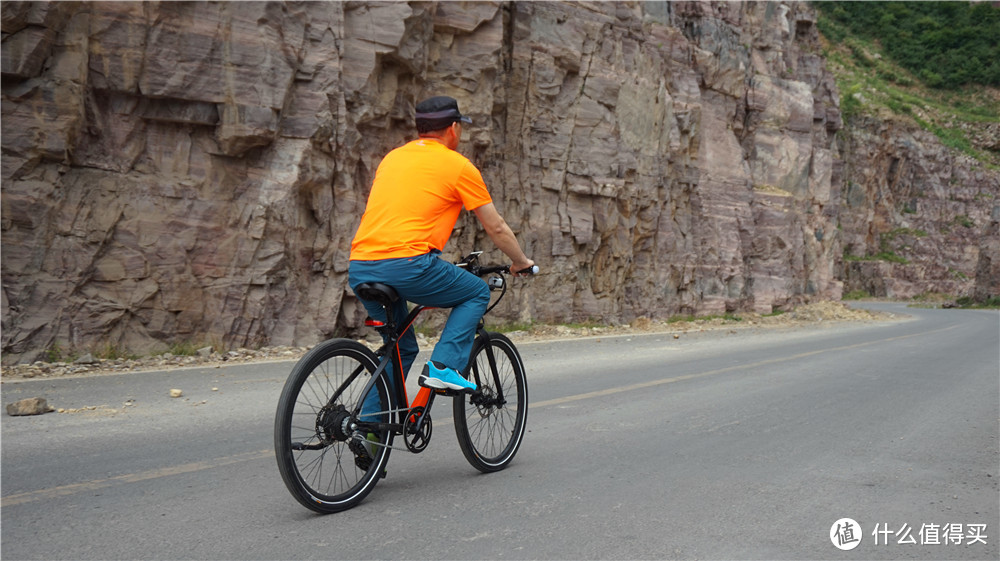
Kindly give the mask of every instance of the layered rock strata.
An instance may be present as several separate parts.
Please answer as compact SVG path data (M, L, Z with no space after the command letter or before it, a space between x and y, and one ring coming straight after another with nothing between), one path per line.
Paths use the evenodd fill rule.
M345 283L349 246L381 155L413 137L413 106L429 94L453 95L473 119L460 149L481 168L498 207L545 274L516 284L497 319L557 322L597 319L610 322L745 310L765 312L813 299L840 298L843 249L838 228L845 210L839 181L845 175L834 136L841 125L836 88L819 52L814 10L800 3L324 2L5 2L2 7L3 361L30 361L53 349L121 348L142 353L184 340L223 348L310 344L331 336L357 333L365 314ZM460 219L446 256L492 247L473 217Z
M844 171L841 198L844 206L838 218L844 254L843 268L846 290L859 290L875 296L897 298L910 298L927 293L972 296L981 300L1000 295L1000 273L995 263L1000 262L1000 238L995 224L1000 214L1000 174L966 156L944 147L934 135L895 120L864 117L846 127L842 136Z

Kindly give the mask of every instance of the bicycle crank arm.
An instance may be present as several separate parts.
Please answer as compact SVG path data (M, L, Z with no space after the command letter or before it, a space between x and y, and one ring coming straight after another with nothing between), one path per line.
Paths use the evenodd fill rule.
M384 448L390 450L409 451L407 447L394 446L390 446L378 441L371 441L366 439L360 438L362 439L354 438L363 444L367 445Z
M320 450L329 446L321 443L317 444L306 444L298 442L292 442L290 448L295 451L314 450ZM370 441L363 439L356 439L368 445L396 450L407 451L406 447L399 447L395 446L391 447L383 443L375 441Z
M320 450L326 448L328 445L322 443L312 444L307 444L299 442L292 442L290 446L292 450Z

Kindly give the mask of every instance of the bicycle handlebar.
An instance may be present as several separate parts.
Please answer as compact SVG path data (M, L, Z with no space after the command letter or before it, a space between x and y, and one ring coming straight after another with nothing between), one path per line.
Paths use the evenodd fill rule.
M483 276L495 273L506 273L532 275L538 274L539 268L536 264L529 268L514 272L511 271L509 266L505 265L500 266L486 266L476 267L469 270L478 276Z
M461 259L457 264L476 276L482 277L491 274L520 274L531 275L538 274L540 269L537 265L533 265L532 267L518 271L512 272L508 265L499 265L481 266L478 262L478 257L482 252L478 251L470 254Z
M476 251L462 258L456 265L479 277L485 277L490 275L511 274L510 265L497 265L483 266L479 265L478 258L482 251ZM488 313L497 306L507 291L507 281L501 276L495 276L487 280L490 291L501 290L500 294L487 309L484 313ZM533 265L532 267L518 271L512 274L519 274L534 275L539 273L539 266Z

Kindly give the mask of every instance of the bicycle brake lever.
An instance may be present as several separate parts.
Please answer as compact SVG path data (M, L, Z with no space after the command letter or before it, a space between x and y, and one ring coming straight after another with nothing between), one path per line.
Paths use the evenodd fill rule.
M483 253L482 251L475 251L463 257L459 262L455 263L456 266L466 268L471 264L475 263L478 259L479 255Z

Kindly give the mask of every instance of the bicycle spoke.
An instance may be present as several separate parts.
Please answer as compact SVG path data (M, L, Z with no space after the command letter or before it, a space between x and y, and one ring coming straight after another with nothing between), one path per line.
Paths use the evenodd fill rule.
M477 372L480 382L479 395L465 399L456 399L455 406L456 430L463 452L471 464L481 471L487 472L502 469L510 462L519 448L526 426L527 395L523 369L513 344L505 337L491 333L489 350L483 340L478 340L472 356L472 372ZM494 369L490 365L488 351L492 351ZM504 400L502 406L498 401L501 394Z
M350 412L358 406L364 390L377 366L374 355L365 347L352 340L332 340L317 346L299 361L289 378L281 397L275 422L275 446L279 469L287 487L301 504L319 512L335 512L349 508L364 498L375 485L384 466L391 446L392 434L381 436L383 447L348 445L351 435L344 432L352 421ZM393 406L385 378L380 376L373 387L381 403ZM361 470L358 461L369 467Z

